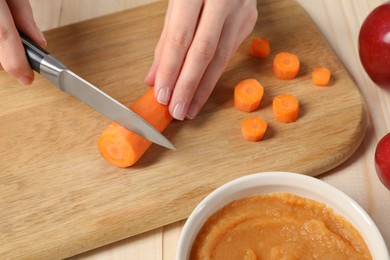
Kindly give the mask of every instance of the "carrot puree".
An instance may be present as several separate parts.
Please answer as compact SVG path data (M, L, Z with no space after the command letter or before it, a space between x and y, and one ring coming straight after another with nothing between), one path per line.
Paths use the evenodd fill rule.
M287 193L272 193L268 194L252 196L232 202L213 214L206 222L198 234L192 247L190 259L263 259L355 259L372 259L368 248L359 232L345 219L337 214L330 208L319 202Z

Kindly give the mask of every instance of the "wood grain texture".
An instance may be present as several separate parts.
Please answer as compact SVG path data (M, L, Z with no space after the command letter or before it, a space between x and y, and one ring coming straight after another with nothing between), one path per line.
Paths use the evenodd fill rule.
M8 242L1 253L21 258L27 256L40 258L65 257L93 248L185 218L200 199L213 189L238 176L265 170L287 170L316 175L332 169L349 158L359 145L366 126L365 107L356 85L319 34L315 27L294 1L264 1L258 4L263 13L253 35L268 35L274 44L274 51L287 49L298 54L304 65L300 78L288 83L276 80L270 71L270 62L261 62L248 56L249 39L243 44L224 75L211 99L196 120L183 123L175 122L165 133L179 148L175 153L154 145L136 167L124 170L110 167L98 155L95 142L102 128L108 123L106 119L79 102L54 88L39 77L32 88L20 88L3 73L0 77L2 104L0 115L1 172L6 172L0 177L2 202L0 211L6 213L0 227L1 232L0 241ZM125 104L129 104L144 92L146 87L141 83L151 61L153 49L161 30L165 4L154 5L51 31L45 33L49 41L48 49L72 69ZM266 87L265 103L258 112L270 121L271 130L261 143L249 144L240 137L239 124L246 115L232 109L232 89L237 81L247 77L257 77ZM288 91L295 93L303 103L303 113L297 124L279 125L273 120L269 104L275 94ZM309 69L319 63L329 67L334 72L335 80L330 88L318 88L311 85ZM155 231L156 241L161 240L161 231ZM297 37L291 37L291 30L297 32ZM178 233L173 231L173 242ZM15 250L22 247L26 250Z
M46 30L94 18L105 15L151 3L158 1L156 0L113 0L109 1L103 0L30 0L30 1L36 20L37 24L41 30L46 31Z
M352 157L340 166L323 175L317 177L345 192L359 203L371 216L379 228L389 247L390 245L390 220L385 212L390 212L390 201L389 193L380 182L377 177L373 165L373 156L375 149L375 145L384 134L390 131L390 94L382 89L376 87L364 72L360 64L357 51L357 37L360 26L367 14L374 8L387 0L347 0L343 1L331 0L297 0L304 7L318 26L330 44L358 83L359 88L368 104L370 120L368 130L362 144ZM184 220L164 227L161 231L163 236L159 236L153 231L137 236L73 257L72 259L109 259L114 260L119 259L174 259L178 239ZM143 253L135 253L141 250L147 251L149 255L145 258ZM125 248L132 253L126 254ZM154 248L158 242L160 247ZM337 40L344 37L344 41ZM161 250L164 256L161 258Z

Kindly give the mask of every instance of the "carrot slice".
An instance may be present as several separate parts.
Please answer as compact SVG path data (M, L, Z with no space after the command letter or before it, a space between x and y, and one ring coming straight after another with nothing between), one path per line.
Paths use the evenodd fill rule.
M312 73L312 79L314 84L318 86L328 86L330 80L331 74L331 73L328 68L322 67L318 67L314 69Z
M264 90L263 86L255 79L247 79L241 81L235 86L234 95L234 105L238 110L246 112L251 112L257 109L259 106L263 96Z
M119 167L128 167L136 163L146 151L152 143L148 140L135 134L129 130L114 122L111 122L103 131L98 140L98 148L103 158L110 163ZM169 125L172 120L172 118L168 110L168 107L157 102L154 96L154 89L150 88L146 93L137 100L134 104L130 106L130 109L139 115L159 131L162 132Z
M248 141L257 142L255 141L260 141L263 137L267 129L267 125L268 125L266 121L260 117L254 117L252 118L248 118L243 121L241 126L243 137Z
M279 52L275 57L273 63L273 71L275 75L279 78L284 80L288 80L296 78L298 76L300 68L300 61L298 57L294 54L286 52Z
M267 38L254 38L252 41L250 52L251 55L262 59L266 58L270 55L271 49L269 41Z
M273 111L275 118L277 121L285 123L294 122L297 120L299 112L299 103L298 99L294 96L290 94L281 94L273 98Z

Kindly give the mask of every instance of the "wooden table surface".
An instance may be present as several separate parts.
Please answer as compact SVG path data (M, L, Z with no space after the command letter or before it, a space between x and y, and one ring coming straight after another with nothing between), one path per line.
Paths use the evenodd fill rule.
M357 41L360 26L369 12L387 0L298 0L317 24L323 34L357 83L367 103L369 114L369 125L365 138L356 153L347 161L340 166L318 177L343 191L355 200L368 212L380 230L389 248L390 248L390 219L388 215L390 211L390 193L381 183L377 177L374 164L374 154L377 143L386 133L390 132L390 92L377 87L373 84L365 73L359 60ZM164 227L93 250L71 258L73 259L174 259L178 240L184 221L181 221ZM37 23L42 30L46 30L79 21L153 2L157 0L125 0L115 1L93 0L31 0L31 2Z

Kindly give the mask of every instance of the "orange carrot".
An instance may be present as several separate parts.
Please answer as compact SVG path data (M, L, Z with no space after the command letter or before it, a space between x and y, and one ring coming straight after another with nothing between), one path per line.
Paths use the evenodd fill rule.
M241 127L243 136L246 140L254 142L258 141L262 139L267 129L267 122L260 117L255 117L251 118L248 118L243 121Z
M267 58L270 54L271 50L269 40L266 38L254 38L252 41L250 52L251 55L255 57L262 58L262 59Z
M263 96L264 90L263 86L255 79L248 79L240 81L235 87L234 92L234 105L238 110L246 112L251 112L255 110L259 107L261 100Z
M98 148L103 158L113 165L120 167L128 167L136 163L150 146L152 143L148 140L135 134L129 130L114 122L111 122L103 131L98 140ZM169 125L172 120L172 118L168 111L168 107L157 102L154 96L154 89L151 88L131 106L130 109L139 115L159 131L161 132Z
M279 78L284 80L288 80L296 78L298 76L300 68L300 62L298 56L295 56L297 55L286 52L279 52L275 57L273 63L273 71L275 75Z
M273 111L275 118L277 121L285 123L294 122L297 120L299 112L299 103L298 99L294 96L290 94L280 94L273 99Z
M329 83L331 75L331 73L327 68L323 67L318 67L314 69L312 73L312 79L314 84L318 86L327 86Z

